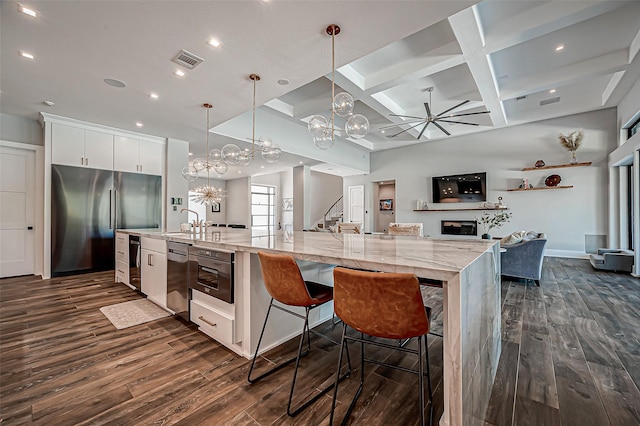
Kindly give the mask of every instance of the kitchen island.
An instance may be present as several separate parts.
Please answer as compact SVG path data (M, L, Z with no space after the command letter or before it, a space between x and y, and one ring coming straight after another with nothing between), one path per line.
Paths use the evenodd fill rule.
M255 349L269 299L262 282L257 252L289 253L298 260L305 278L332 284L332 267L336 265L387 272L408 272L427 279L441 282L443 287L444 413L440 425L467 425L482 424L489 399L501 351L500 328L500 259L498 242L490 240L446 240L406 236L338 234L311 232L295 232L285 235L253 235L250 230L211 228L202 236L179 233L161 233L157 231L125 231L148 237L186 243L205 248L236 252L235 303L232 311L222 312L223 316L233 320L233 343L227 346L246 357L250 357ZM269 342L264 350L283 342L299 332L300 325L284 319L278 323L292 325L280 327L279 334L265 335ZM310 320L312 325L329 318L332 312L330 307Z

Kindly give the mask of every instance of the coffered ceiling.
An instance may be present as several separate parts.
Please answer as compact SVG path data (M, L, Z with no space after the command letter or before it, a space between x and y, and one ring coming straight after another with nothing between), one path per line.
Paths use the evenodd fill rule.
M640 2L636 1L246 1L53 1L1 2L1 112L36 119L40 111L154 135L189 140L195 155L204 154L204 111L200 106L204 101L213 103L211 142L219 147L231 140L242 145L251 135L252 84L246 76L257 72L262 78L257 87L257 136L266 131L289 155L287 164L313 164L319 169L347 170L351 159L376 151L448 137L431 124L418 140L422 125L390 138L410 126L399 115L425 117L424 102L430 102L432 113L440 113L464 101L470 101L448 114L491 111L459 119L479 126L440 123L453 136L615 106L640 76ZM366 137L358 141L339 138L335 145L352 146L319 153L306 131L306 121L315 114L328 114L331 90L331 39L323 30L333 22L343 28L335 41L337 91L346 90L356 99L355 113L364 114L372 126ZM205 60L182 78L172 73L180 67L170 60L183 48ZM20 4L39 12L35 19L18 11ZM115 88L103 83L106 78L121 80L127 87ZM222 43L217 49L206 43L213 36ZM256 161L248 173L265 172ZM30 52L34 59L21 57L19 52ZM43 105L44 100L56 103L51 107ZM368 171L356 164L353 170ZM158 100L148 97L157 92ZM286 78L288 85L277 83Z

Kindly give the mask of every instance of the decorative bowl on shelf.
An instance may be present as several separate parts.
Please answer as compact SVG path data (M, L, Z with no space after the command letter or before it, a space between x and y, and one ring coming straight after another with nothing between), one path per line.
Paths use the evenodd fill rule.
M545 166L545 162L542 160L538 160L537 162L536 160L535 167L538 168L543 167Z
M548 187L554 187L558 185L561 181L561 177L559 175L555 174L548 176L545 180L545 185Z

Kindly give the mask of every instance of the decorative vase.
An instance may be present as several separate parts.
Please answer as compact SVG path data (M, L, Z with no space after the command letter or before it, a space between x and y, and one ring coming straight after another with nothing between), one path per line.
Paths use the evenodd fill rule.
M571 158L570 164L577 164L578 162L577 158L576 157L576 151L571 151L572 155L572 160Z
M492 238L490 234L486 233L484 234L482 234L481 238L483 239L490 240Z

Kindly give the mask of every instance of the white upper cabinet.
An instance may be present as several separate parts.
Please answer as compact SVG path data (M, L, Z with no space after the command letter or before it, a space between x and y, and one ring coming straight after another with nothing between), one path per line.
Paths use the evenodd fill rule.
M83 129L81 128L52 123L52 163L57 164L98 169L113 170L113 154L114 138L111 134Z
M114 146L114 170L121 171L154 175L162 175L164 166L164 144L140 140L128 137L116 136Z

